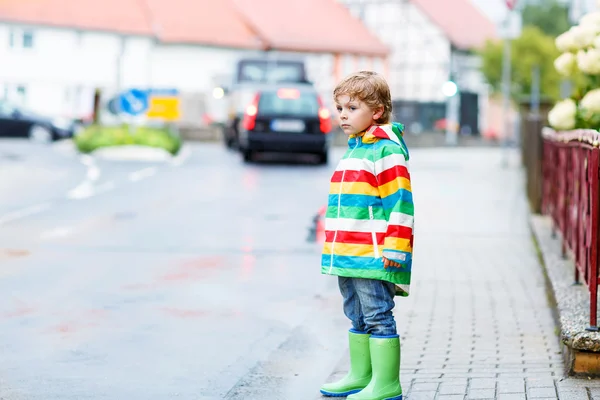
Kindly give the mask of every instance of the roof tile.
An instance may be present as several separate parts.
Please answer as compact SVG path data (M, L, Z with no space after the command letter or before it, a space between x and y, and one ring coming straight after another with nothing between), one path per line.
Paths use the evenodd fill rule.
M159 38L164 42L201 43L210 45L256 49L263 47L262 41L253 30L249 28L230 0L214 0L210 1L194 0L146 0L157 25Z
M254 29L263 36L272 48L282 50L326 52L349 53L383 56L388 54L388 48L341 4L333 0L234 0L240 11Z
M130 34L151 35L152 31L150 22L144 8L144 0L104 0L100 1L94 0L0 0L0 20L35 24L39 24L55 26L65 26L75 28L94 30L116 31Z
M0 21L7 21L84 29L109 31L157 37L161 41L167 43L184 43L255 49L269 49L289 51L348 53L383 56L388 53L388 48L343 6L334 0L101 0L0 0Z
M486 39L492 39L496 37L496 28L493 22L485 16L468 0L410 0L419 8L437 25L444 31L454 45L460 49L468 49L479 48L485 43Z

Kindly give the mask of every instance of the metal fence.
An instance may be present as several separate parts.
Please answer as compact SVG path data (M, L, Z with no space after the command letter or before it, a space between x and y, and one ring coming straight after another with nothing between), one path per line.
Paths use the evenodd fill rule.
M553 223L553 232L559 231L561 235L563 257L570 251L575 262L574 275L575 283L585 282L590 295L590 326L586 329L597 332L598 269L599 207L600 194L599 189L600 132L590 130L581 130L565 132L557 132L545 127L535 135L543 138L542 165L541 209L542 213L551 216Z

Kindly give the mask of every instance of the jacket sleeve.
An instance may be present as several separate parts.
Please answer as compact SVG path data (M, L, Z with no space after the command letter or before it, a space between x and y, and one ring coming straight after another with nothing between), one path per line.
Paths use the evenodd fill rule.
M387 223L383 252L383 256L402 265L410 265L412 259L414 216L414 209L408 161L408 153L403 145L388 144L379 148L378 158L375 162L375 170L379 194L383 203L383 207Z

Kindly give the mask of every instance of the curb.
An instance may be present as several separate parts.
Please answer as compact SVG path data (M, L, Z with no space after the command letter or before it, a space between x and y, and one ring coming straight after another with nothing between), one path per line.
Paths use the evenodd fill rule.
M548 298L556 324L566 372L570 375L600 377L600 333L586 331L589 321L589 294L585 285L573 285L574 267L573 260L569 257L563 258L561 252L561 243L559 237L553 238L550 218L545 216L530 214L529 221L533 243L542 268Z
M118 161L136 161L159 162L163 162L170 161L173 157L170 153L163 149L136 145L126 145L124 146L106 147L98 149L90 153L92 157L103 160Z

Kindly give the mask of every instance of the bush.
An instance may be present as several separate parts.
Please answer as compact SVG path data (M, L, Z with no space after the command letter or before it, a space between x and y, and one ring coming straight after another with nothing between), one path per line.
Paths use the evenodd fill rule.
M136 127L127 125L113 126L109 126L91 125L74 137L74 141L79 151L83 153L89 153L97 149L104 147L131 145L140 145L164 149L173 155L177 154L181 146L181 139L167 128L145 127Z

